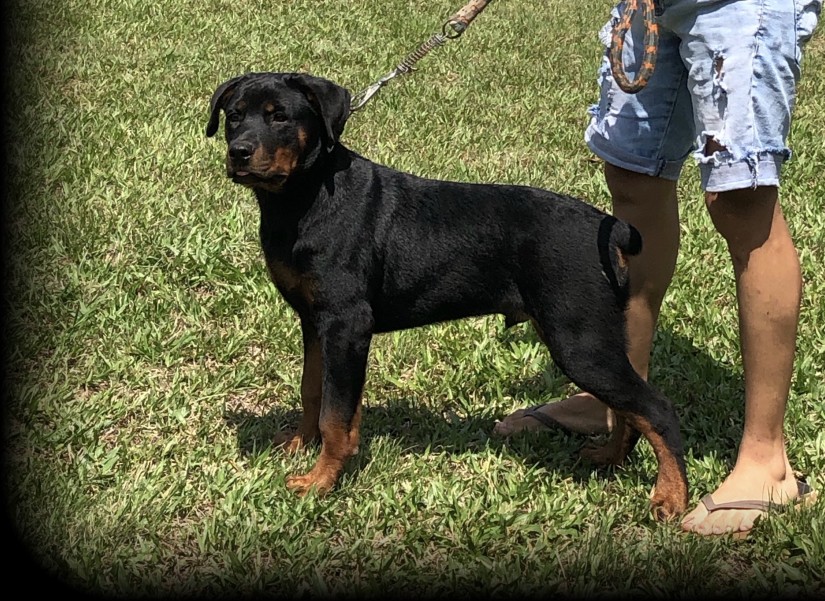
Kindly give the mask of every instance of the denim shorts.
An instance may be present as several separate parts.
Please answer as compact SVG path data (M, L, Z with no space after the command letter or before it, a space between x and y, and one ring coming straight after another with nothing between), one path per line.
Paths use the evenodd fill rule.
M589 109L592 117L585 133L585 141L595 154L612 165L645 174L677 181L686 157L692 153L699 163L702 188L710 193L766 185L779 186L781 165L792 155L787 143L804 45L815 30L823 0L660 0L655 3L660 35L656 67L646 87L636 94L626 94L614 82L606 52L600 72L600 102ZM643 51L643 25L640 11L624 41L624 63L628 78L633 79ZM622 2L612 11L612 17L599 34L603 43L609 47L611 31L623 7ZM705 156L706 142L712 138L724 148Z

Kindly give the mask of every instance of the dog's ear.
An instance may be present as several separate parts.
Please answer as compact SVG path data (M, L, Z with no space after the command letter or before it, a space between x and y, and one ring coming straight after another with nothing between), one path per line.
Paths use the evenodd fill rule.
M324 123L327 142L327 150L331 151L343 132L345 125L350 113L351 93L345 88L325 79L301 73L294 73L285 78L286 83L300 90L320 115Z
M216 89L212 96L210 103L210 115L208 123L206 127L205 133L207 137L211 137L217 132L219 125L219 116L220 110L224 108L228 99L243 76L239 76L224 82Z

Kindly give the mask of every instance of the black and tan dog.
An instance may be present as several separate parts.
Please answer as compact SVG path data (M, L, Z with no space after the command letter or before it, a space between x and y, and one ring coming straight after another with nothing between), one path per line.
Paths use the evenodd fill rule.
M577 199L525 186L463 183L426 179L373 163L342 145L339 140L350 112L349 91L325 79L297 73L250 73L222 83L212 95L207 137L218 131L220 109L225 111L226 173L234 182L253 189L261 211L260 238L269 273L279 291L298 314L303 331L304 357L301 391L303 416L297 433L282 440L290 452L320 438L322 446L318 461L307 474L289 477L286 485L302 493L313 487L324 493L334 486L347 459L358 451L362 388L373 334L472 316L503 314L509 324L530 319L561 370L578 386L602 399L632 426L614 437L594 458L605 463L620 463L643 434L654 448L659 468L652 504L658 517L669 518L686 510L687 483L677 414L668 400L636 374L626 356L625 308L628 294L626 257L640 252L641 240L635 229Z

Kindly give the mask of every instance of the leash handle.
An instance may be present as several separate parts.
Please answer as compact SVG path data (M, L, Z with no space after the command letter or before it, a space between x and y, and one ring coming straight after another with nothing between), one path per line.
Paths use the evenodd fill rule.
M450 38L459 37L467 28L470 24L486 7L492 0L472 0L450 17L445 25L446 31L446 26L450 26L455 34L447 35L445 31L445 35Z
M646 86L655 69L658 41L658 25L655 18L654 0L641 0L645 28L644 41L644 53L640 67L635 79L631 82L625 73L623 59L623 49L625 36L631 28L633 20L639 9L639 0L626 0L620 19L612 31L611 44L609 55L611 69L614 80L625 93L635 94Z

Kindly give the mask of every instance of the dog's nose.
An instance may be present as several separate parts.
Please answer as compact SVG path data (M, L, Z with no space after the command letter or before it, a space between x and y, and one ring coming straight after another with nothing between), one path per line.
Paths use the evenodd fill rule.
M235 142L231 144L228 151L231 159L236 163L243 164L249 161L254 151L253 143L240 141L241 142Z

